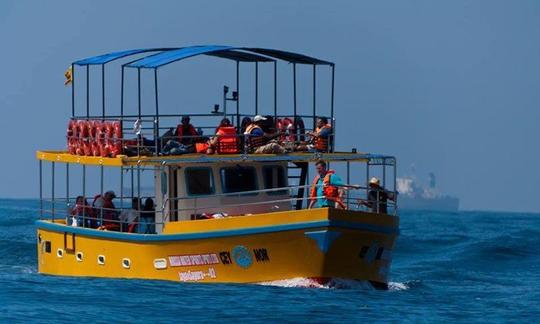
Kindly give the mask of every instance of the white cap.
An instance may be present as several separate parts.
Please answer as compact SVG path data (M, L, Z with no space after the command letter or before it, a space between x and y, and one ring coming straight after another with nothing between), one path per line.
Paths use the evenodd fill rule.
M370 184L374 184L378 185L380 184L380 180L378 178L374 177L372 177L369 182Z
M263 115L256 115L253 120L254 122L263 121L267 120L267 118L262 116Z

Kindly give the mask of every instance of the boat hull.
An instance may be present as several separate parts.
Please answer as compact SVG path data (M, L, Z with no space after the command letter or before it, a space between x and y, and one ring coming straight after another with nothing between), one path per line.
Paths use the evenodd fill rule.
M311 210L290 211L211 220L168 223L162 235L149 235L109 232L67 226L61 222L38 221L38 269L40 273L67 276L156 279L186 282L221 283L245 283L264 282L294 278L339 278L370 281L378 288L383 288L387 284L394 243L398 233L399 219L394 216L322 208Z

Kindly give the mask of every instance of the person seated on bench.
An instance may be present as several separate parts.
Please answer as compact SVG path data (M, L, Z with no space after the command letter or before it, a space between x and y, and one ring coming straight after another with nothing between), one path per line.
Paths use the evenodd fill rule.
M232 126L231 121L227 118L223 118L216 130L216 136L212 138L208 141L208 148L207 153L212 155L215 151L220 154L235 154L239 152L239 139L234 126Z
M196 142L196 140L199 134L195 128L190 122L190 117L186 115L181 118L181 124L178 125L176 129L176 134L175 134L178 138L178 143L185 145L190 145Z
M332 126L328 123L328 119L325 117L319 117L316 124L316 128L314 132L308 132L308 135L312 136L313 142L313 147L316 151L323 152L327 152L329 148L329 144L333 135L332 133L333 131Z

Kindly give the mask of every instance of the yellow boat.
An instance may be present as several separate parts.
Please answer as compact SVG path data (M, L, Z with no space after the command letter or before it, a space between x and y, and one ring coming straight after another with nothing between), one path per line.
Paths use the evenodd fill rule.
M37 223L38 271L43 274L86 277L136 278L208 283L253 283L298 278L309 278L324 284L335 278L368 281L376 288L386 288L395 240L399 232L395 187L396 158L389 156L361 153L354 149L347 152L335 151L334 84L334 63L300 54L270 49L221 46L192 46L192 47L128 50L101 55L73 62L67 75L72 91L72 114L67 135L68 151L37 151L36 156L39 161L41 216ZM223 88L223 110L217 104L209 114L190 114L193 119L210 122L229 117L238 136L224 147L223 137L210 137L208 144L217 151L213 154L192 152L201 147L206 148L204 134L167 137L164 133L184 114L160 114L158 95L158 68L199 55L218 57L236 62L236 90L229 94L228 87ZM240 111L239 64L255 64L255 99L259 90L258 64L274 64L274 114L263 118L271 121L269 128L278 140L280 152L260 153L252 144L250 134L243 132L241 119L259 114L257 98L252 111ZM346 176L346 181L338 186L343 205L308 195L310 173L316 161L324 161ZM332 125L332 131L327 138L312 144L303 120L317 123L317 71L329 67L331 87L328 119ZM291 115L277 115L277 62L292 63L294 110ZM313 114L303 115L296 110L296 69L307 66L313 71ZM105 95L105 65L118 66L121 74L120 115L107 114ZM101 69L102 103L101 115L90 115L90 68ZM137 112L129 115L124 108L126 69L137 70ZM153 70L155 102L150 113L143 110L141 96L141 71ZM368 183L372 174L381 177L382 186L376 189ZM116 182L119 194L106 193L105 183ZM155 201L155 209L142 209L140 198ZM77 115L80 105L79 92L84 90L85 114ZM105 197L116 198L114 207L98 204ZM293 122L286 130L279 127L277 120ZM366 185L350 185L352 178L360 178ZM98 194L95 206L83 201ZM228 102L235 104L236 112L227 111ZM370 191L376 191L377 201L370 200ZM317 200L316 208L308 208L310 200ZM378 200L383 194L395 200ZM215 125L200 128L214 130ZM315 185L314 192L318 192L320 185ZM79 86L79 74L84 75ZM114 173L119 181L112 180Z

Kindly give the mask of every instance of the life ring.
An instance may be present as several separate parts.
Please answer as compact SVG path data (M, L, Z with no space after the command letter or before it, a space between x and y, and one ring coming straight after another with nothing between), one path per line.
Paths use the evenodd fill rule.
M71 154L76 154L76 152L78 144L78 132L77 121L75 120L70 120L68 124L67 133L67 138L68 152Z
M123 135L122 134L122 126L120 121L114 121L112 122L113 132L113 136L117 139L121 139Z
M281 123L281 131L283 134L283 140L292 142L296 142L297 140L295 132L294 121L287 117L284 117Z

